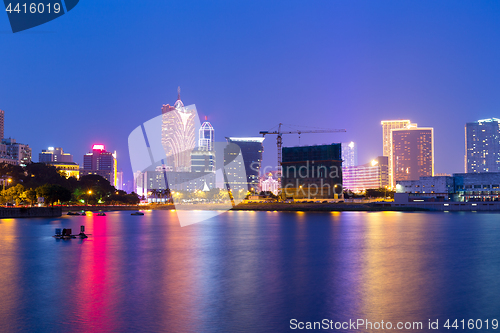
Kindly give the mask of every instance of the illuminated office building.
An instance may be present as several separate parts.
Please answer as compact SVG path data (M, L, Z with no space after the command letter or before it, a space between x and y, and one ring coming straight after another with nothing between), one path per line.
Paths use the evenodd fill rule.
M392 155L393 179L391 185L395 186L397 181L410 180L417 180L421 177L434 176L434 153L433 128L420 128L411 126L410 128L403 129L392 129Z
M393 176L392 165L393 165L391 152L392 146L392 133L391 135L393 129L404 129L417 126L417 124L411 124L410 120L387 120L385 121L380 121L383 129L383 156L388 156L389 174L389 180L392 187L393 181L394 183Z
M246 180L242 179L241 182L247 184L248 190L257 192L259 188L259 176L261 165L263 149L263 137L226 137L227 143L233 143L238 146L240 150L235 149L230 144L224 152L225 166L238 155L240 151L244 162L244 166L228 166L226 171L237 177L242 174L242 170L236 168L244 168L247 178Z
M0 140L4 138L4 111L2 110L0 110Z
M92 151L84 155L84 164L82 169L80 169L80 177L93 174L101 176L109 181L111 185L116 187L118 186L116 151L113 153L106 151L104 145L96 144L92 146Z
M59 162L63 162L67 163L69 162L73 162L73 157L71 154L63 152L63 148L59 147L53 148L55 147L50 147L49 146L47 150L42 150L42 151L39 155L39 162L42 163Z
M361 192L367 189L375 189L384 188L389 186L388 163L388 156L380 156L366 164L357 166L342 167L343 184L343 188L350 190L353 192Z
M358 165L357 158L357 146L358 145L353 142L348 142L346 143L342 143L342 167L344 168Z
M196 126L197 114L195 109L186 108L180 98L180 87L178 90L178 98L173 106L168 105L163 105L162 110L162 145L166 154L166 164L169 171L180 172L189 172L191 169L191 151L195 148L196 140Z
M201 127L199 131L199 139L198 148L199 150L212 151L214 150L214 129L210 123L205 118L205 122L201 125Z
M465 126L466 145L465 150L465 173L500 172L500 119L494 118L490 118L468 123Z

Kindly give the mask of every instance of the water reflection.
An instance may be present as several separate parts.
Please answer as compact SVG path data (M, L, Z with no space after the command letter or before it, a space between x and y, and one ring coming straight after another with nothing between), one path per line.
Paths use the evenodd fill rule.
M319 321L325 318L340 321L361 318L376 321L423 321L448 318L494 318L500 308L498 276L500 272L500 227L497 214L376 213L228 212L200 223L181 228L175 211L151 211L142 216L132 216L126 212L113 212L103 216L96 215L65 217L58 219L0 220L0 323L5 331L130 331L225 332L286 331L292 318L304 321ZM72 228L75 234L83 223L91 236L87 239L57 240L51 237L56 227Z

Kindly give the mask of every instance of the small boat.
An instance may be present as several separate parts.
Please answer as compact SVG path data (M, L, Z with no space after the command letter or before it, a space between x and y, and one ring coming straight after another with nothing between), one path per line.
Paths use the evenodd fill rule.
M144 213L140 212L133 212L135 213L131 213L131 215L144 215Z
M101 212L96 215L98 216L105 216L107 215L103 212Z
M79 216L80 214L76 212L71 212L71 211L66 214L68 215L75 215Z
M71 229L62 229L62 233L60 228L55 229L56 233L53 237L57 239L67 239L76 238L76 236L75 235L71 235Z
M71 235L72 229L67 229L65 228L61 230L61 228L56 228L55 230L55 234L53 237L57 239L63 239L65 240L70 239L74 239L78 237L81 239L89 238L88 237L84 232L86 228L82 225L80 228L80 233L77 235Z

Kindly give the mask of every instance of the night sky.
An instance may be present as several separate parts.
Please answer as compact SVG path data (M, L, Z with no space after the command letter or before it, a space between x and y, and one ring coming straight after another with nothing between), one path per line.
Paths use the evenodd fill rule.
M216 141L222 141L227 136L258 136L259 131L271 129L281 122L305 129L309 127L344 128L348 132L336 134L303 134L300 144L309 144L354 141L359 144L358 160L361 165L383 153L381 120L404 119L435 129L435 173L464 172L464 126L466 122L500 116L500 3L496 1L222 1L82 0L72 11L53 21L24 32L12 34L6 13L0 15L0 109L6 110L5 134L33 147L33 160L38 162L38 153L49 146L62 146L80 164L93 143L101 143L118 154L118 168L125 172L125 180L132 179L127 144L128 134L142 123L160 114L162 104L175 102L179 85L184 105L195 104L201 117L208 116L215 129ZM265 139L264 164L276 164L275 136ZM298 136L284 136L284 146L298 145Z

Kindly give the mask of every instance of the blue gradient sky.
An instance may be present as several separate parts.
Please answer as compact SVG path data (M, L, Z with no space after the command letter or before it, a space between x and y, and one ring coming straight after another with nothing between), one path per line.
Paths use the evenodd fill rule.
M181 85L184 104L195 104L201 116L208 116L216 131L216 139L220 141L226 136L250 136L271 128L280 122L305 126L347 129L347 133L302 135L301 144L327 143L353 140L358 143L360 165L382 153L382 133L380 121L384 119L409 119L421 125L435 128L435 172L464 172L464 123L483 118L500 116L500 3L495 1L179 1L82 0L75 9L58 19L25 32L11 34L6 13L0 15L0 108L6 111L6 134L32 146L35 162L40 151L50 146L61 146L80 162L93 143L104 143L109 150L117 150L120 168L129 179L131 172L127 146L127 135L137 126L159 114L163 103L175 103L177 86ZM276 157L275 136L265 139L265 163L274 165ZM288 136L283 138L285 146L298 144L297 136Z

